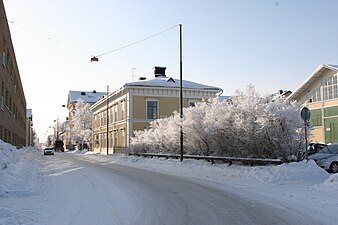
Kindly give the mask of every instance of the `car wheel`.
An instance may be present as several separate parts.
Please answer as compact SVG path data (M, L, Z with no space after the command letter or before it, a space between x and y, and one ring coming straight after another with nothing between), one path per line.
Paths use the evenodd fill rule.
M329 172L332 173L338 173L338 162L334 162L330 165Z

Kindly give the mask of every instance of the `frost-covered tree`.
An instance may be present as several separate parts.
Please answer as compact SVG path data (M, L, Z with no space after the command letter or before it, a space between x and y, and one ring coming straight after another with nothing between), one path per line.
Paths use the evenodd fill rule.
M92 112L89 110L90 104L86 103L83 100L79 99L75 105L76 110L72 120L73 127L70 130L70 136L73 142L77 143L78 148L80 148L80 145L88 144L91 142L92 130Z
M301 105L295 102L285 102L285 98L274 98L270 95L262 96L256 91L252 85L249 85L245 91L236 91L230 101L222 101L218 98L210 99L209 101L198 103L195 107L185 108L182 123L184 135L184 154L210 155L227 156L255 157L270 158L280 158L288 162L290 155L296 155L299 150L303 148L303 124L300 114ZM133 152L148 152L179 153L179 140L181 119L179 114L176 111L172 117L153 121L149 130L136 132L131 142L131 148Z

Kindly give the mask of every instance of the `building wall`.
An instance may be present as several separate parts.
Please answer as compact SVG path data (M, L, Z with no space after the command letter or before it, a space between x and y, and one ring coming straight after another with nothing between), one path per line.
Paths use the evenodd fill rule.
M134 88L122 88L109 96L108 105L109 112L108 141L108 150L109 154L114 153L127 153L131 137L134 135L134 131L139 130L143 130L149 128L149 123L155 119L147 119L147 100L156 100L158 103L158 118L164 118L173 115L173 111L178 111L180 107L179 91L177 89L153 87L136 87ZM107 126L106 119L107 101L103 99L94 104L91 108L93 112L93 148L94 152L103 153L107 153ZM188 107L191 102L195 102L202 101L202 99L208 99L215 96L216 92L214 91L196 90L184 90L183 107Z
M338 95L329 99L324 99L324 94L325 90L323 86L323 80L333 76L338 76L338 72L333 70L324 68L318 71L318 76L314 82L310 85L295 99L311 110L311 116L310 121L314 128L311 134L310 142L318 142L331 143L338 142ZM320 99L314 100L311 98L310 93L314 90L319 90L320 94ZM336 86L332 85L332 90L334 89L338 92L338 83Z
M25 146L26 142L26 101L17 64L8 24L6 18L5 10L3 0L0 0L0 138L6 142L16 146Z

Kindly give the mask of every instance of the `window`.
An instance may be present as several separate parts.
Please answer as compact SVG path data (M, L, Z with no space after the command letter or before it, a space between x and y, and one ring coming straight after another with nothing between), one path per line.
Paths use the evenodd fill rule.
M113 134L110 130L109 135L109 148L113 147L112 146L113 136L112 138Z
M4 134L3 139L4 137L3 141L5 142L8 142L7 137L8 132L6 128L4 128Z
M117 112L118 108L118 106L116 103L114 106L114 122L118 121L117 120L118 114L118 110Z
M98 147L100 146L100 142L99 135L95 135L95 146Z
M117 145L117 130L114 130L114 143L113 144L115 148Z
M107 147L106 142L106 134L101 134L101 147L105 147L103 148Z
M112 106L110 109L110 115L111 113L110 118L110 123L113 123L114 119L113 121L114 109Z
M120 130L121 134L121 146L124 147L125 147L125 129L123 128Z
M0 96L0 109L3 110L4 110L4 97L2 96Z
M2 83L1 96L5 96L5 86L3 81Z
M322 126L322 114L321 109L314 109L316 110L311 110L311 115L310 119L312 124L314 125L312 126Z
M158 101L156 100L147 100L147 116L146 114L148 120L149 119L157 119L158 117Z
M98 118L97 120L98 116L99 115L94 115L94 122L93 120L94 124L94 128L97 128L98 126Z
M327 100L331 99L336 98L338 97L338 90L337 79L337 75L333 75L335 76L326 77L322 79L323 93L323 100Z
M103 124L104 126L107 125L107 113L105 110L103 113Z
M2 53L2 63L5 68L6 66L7 63L6 62L6 54L4 50Z
M7 89L6 88L5 99L5 106L8 107L9 103L9 93Z
M336 106L332 106L334 107L330 107L324 108L324 117L327 117L338 116L338 107ZM312 113L311 116L312 118Z
M101 127L102 125L102 121L101 119L102 115L101 117L101 111L98 115L98 126Z
M125 101L122 101L121 104L121 120L124 120L125 108Z
M308 98L310 103L321 101L321 93L320 88L315 89L311 90L308 94Z

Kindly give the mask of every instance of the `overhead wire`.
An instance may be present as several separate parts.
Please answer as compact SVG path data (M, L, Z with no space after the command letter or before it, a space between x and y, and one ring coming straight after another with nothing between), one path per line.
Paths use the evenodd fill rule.
M96 57L97 57L97 58L108 54L114 52L118 51L131 46L147 40L157 36L168 31L173 29L179 26L179 24L178 24L174 26L161 31L152 35L142 39L129 44L123 46L106 52L96 55L93 56Z
M176 25L161 31L142 39L129 44L123 46L112 50L95 55L94 56L98 58L99 57L106 55L110 53L118 51L131 46L135 45L139 43L147 40L157 36L168 31L173 29L179 26L179 24ZM58 44L63 45L76 51L88 55L88 54L73 47L60 42L57 40L46 35L41 35L43 36L47 39L51 41L53 41ZM34 33L36 32L31 29L29 29L26 27L16 23L16 22L9 20L6 18L2 16L0 16L0 19L2 19L8 22L9 23L13 24Z
M42 36L43 37L48 40L52 41L60 45L62 45L68 48L73 50L74 51L84 54L84 55L88 55L88 53L86 52L84 52L74 47L59 41L58 40L44 34L42 34L24 26L17 23L2 16L0 16L0 19L5 20L5 21L28 31L36 35Z

